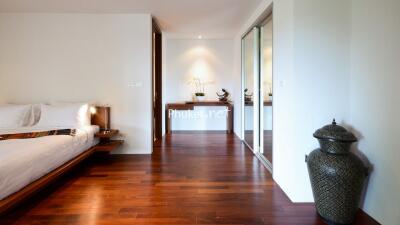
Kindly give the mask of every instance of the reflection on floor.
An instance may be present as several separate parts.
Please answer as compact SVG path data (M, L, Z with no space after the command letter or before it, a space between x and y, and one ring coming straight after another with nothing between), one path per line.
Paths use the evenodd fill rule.
M264 143L264 148L263 155L271 164L272 162L272 130L264 130L264 139L263 137ZM249 130L245 131L245 140L249 146L253 148L253 132L252 130Z
M247 144L252 148L253 148L253 141L254 143L253 134L253 130L245 130L244 135L245 135L244 139Z
M272 130L264 130L264 135L263 139L264 145L264 149L263 154L266 159L272 164L273 163L272 152Z
M152 155L107 155L102 158L91 157L87 162L28 202L5 217L0 219L0 224L50 224L54 225L71 224L139 224L143 225L166 224L175 225L179 224L190 225L199 224L264 225L322 225L323 223L316 214L313 204L293 204L272 179L271 175L257 159L241 142L235 135L219 134L174 134L166 136L160 145L156 146ZM361 225L377 224L360 211L357 224Z

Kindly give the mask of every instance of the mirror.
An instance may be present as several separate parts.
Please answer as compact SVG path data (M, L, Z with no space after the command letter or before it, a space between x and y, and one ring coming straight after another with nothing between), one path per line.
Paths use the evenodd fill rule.
M272 170L273 152L273 100L273 30L272 13L268 18L255 27L246 34L242 40L242 74L243 102L244 106L243 115L243 131L244 141L259 157L270 170Z
M242 50L243 56L242 60L243 70L243 84L244 112L244 140L247 145L252 149L254 149L254 119L255 109L254 105L255 81L255 66L257 54L256 43L255 43L257 36L257 30L253 28L242 40Z
M272 75L273 74L272 65L273 29L272 17L270 16L261 24L260 31L260 44L261 73L260 80L261 94L260 98L261 102L260 106L261 122L260 141L261 145L260 152L267 161L272 164L272 133L273 129L272 124L273 91L272 86L273 82Z

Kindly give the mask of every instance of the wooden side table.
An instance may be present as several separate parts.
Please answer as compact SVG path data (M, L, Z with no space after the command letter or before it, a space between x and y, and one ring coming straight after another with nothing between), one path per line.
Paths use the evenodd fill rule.
M95 151L98 152L110 152L121 146L124 142L124 140L111 140L111 139L119 134L119 130L111 130L107 131L101 131L95 134L94 137L96 137L100 139L100 143L95 146Z

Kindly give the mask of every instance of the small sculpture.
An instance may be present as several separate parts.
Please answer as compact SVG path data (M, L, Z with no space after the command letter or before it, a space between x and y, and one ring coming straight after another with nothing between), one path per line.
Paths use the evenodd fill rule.
M217 91L216 93L218 97L219 101L225 102L228 101L228 96L229 98L230 93L225 90L227 89L222 89L222 94L219 94Z
M247 88L244 90L244 94L245 102L251 102L252 100L252 98L253 94L247 94L248 89Z

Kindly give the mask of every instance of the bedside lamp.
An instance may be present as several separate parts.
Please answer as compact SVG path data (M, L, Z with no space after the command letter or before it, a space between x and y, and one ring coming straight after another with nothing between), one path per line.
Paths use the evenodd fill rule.
M91 117L91 123L99 126L101 131L108 132L110 131L110 109L112 109L108 106L96 106L91 109L92 116Z

